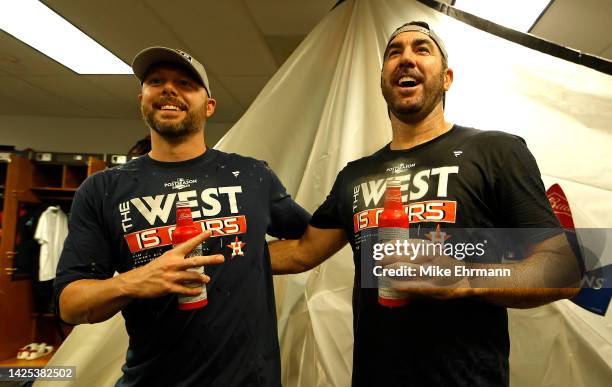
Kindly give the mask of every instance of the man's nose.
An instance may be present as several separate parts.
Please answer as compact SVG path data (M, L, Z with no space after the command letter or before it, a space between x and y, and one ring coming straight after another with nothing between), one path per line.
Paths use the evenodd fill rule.
M416 54L410 49L405 49L402 53L401 57L400 58L400 64L404 66L413 67L416 65Z
M177 95L177 91L173 82L169 81L166 81L163 85L162 93L168 95Z

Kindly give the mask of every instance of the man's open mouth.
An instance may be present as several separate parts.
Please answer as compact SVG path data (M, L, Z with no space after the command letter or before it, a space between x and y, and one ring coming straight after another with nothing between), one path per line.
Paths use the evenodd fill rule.
M403 76L397 81L398 86L403 87L414 87L421 83L420 82L420 81L412 77L408 76Z
M186 110L186 108L183 104L164 102L160 103L158 103L154 104L154 108L158 110L167 111L181 111Z
M178 107L173 105L162 105L160 108L160 110L168 110L179 111L182 110Z

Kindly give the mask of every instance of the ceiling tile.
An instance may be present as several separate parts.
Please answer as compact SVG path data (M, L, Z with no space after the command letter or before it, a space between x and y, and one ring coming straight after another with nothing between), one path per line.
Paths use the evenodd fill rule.
M87 75L83 78L96 85L108 93L128 104L137 103L137 97L140 92L140 82L132 75Z
M92 117L134 119L139 117L136 98L130 103L125 102L102 89L95 84L80 76L76 75L71 76L55 77L23 77L25 81L44 90L57 94L74 104L82 107L90 113Z
M214 115L211 119L211 122L236 122L242 115L246 111L246 107L241 105L219 80L214 77L209 77L212 95L217 102Z
M302 36L306 35L337 2L337 0L320 0L314 1L292 0L246 0L245 3L253 17L259 29L263 35L298 35Z
M282 65L293 52L301 42L304 38L304 36L290 35L284 35L280 36L266 36L265 39L272 52L273 55L279 66Z
M592 0L555 0L533 29L532 34L553 42L588 53L597 54L603 51L610 42L610 15L612 15L612 1Z
M239 90L239 92L234 94L235 99L244 107L247 109L268 81L270 77L259 77L237 76L232 77L228 76L218 77L225 87L230 90Z
M165 0L145 0L152 10L170 26L186 45L185 49L201 61L209 71L217 75L271 75L277 70L277 65L271 53L255 23L246 8L241 1L195 0L185 0L178 3Z
M25 80L20 79L16 77L2 77L1 81L3 86L0 90L0 101L8 100L13 101L20 106L24 106L28 108L26 115L40 115L76 117L90 116L91 112L87 111L84 107L69 100L58 92L50 92L39 87ZM23 114L21 107L9 114Z

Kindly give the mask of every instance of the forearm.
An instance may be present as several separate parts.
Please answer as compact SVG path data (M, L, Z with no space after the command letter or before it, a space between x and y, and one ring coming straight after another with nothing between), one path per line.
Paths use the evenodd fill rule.
M476 288L471 290L472 296L490 303L510 308L532 308L544 305L561 299L574 297L578 290L574 288L524 288L520 289L506 288Z
M557 245L548 244L555 247L541 250L522 261L512 264L472 264L467 266L473 269L505 269L509 275L479 276L473 276L468 279L475 296L492 303L515 308L526 308L535 307L564 298L570 298L576 295L579 290L580 270L575 256L569 247L563 243L565 236L557 236L550 240Z
M301 257L302 252L299 248L300 242L299 240L277 240L269 243L269 247L270 253L272 270L273 274L293 274L302 272L312 269L309 266L308 262Z
M203 286L210 281L210 277L192 269L207 265L221 264L225 259L222 255L184 257L210 236L211 232L205 232L167 251L159 257L142 266L122 273L114 277L104 280L87 279L74 281L66 286L61 293L59 301L60 316L64 321L72 323L95 323L107 320L121 310L135 298L154 298L164 296L168 294L179 294L193 296L200 294ZM185 285L197 283L196 287Z
M105 280L85 279L76 281L71 283L64 288L60 296L59 305L60 315L62 320L71 324L92 323L96 323L104 321L110 318L126 306L133 299L126 294L121 275Z
M342 229L319 229L308 225L307 230L299 240L285 240L272 242L269 246L273 274L291 274L303 272L314 268L339 250L347 243Z

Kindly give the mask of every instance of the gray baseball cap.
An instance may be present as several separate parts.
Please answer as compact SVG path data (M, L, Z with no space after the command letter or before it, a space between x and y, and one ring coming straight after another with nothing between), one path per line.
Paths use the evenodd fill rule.
M142 83L150 67L158 63L173 63L188 68L198 79L206 90L209 97L211 97L211 92L207 75L203 65L189 54L181 50L164 47L149 47L139 52L134 58L131 66L135 75Z
M445 60L448 61L448 55L444 44L442 40L429 26L426 22L418 21L412 21L404 24L395 30L391 35L388 40L387 46L385 49L385 54L388 47L392 40L399 34L405 32L414 31L422 33L430 37L436 44Z

